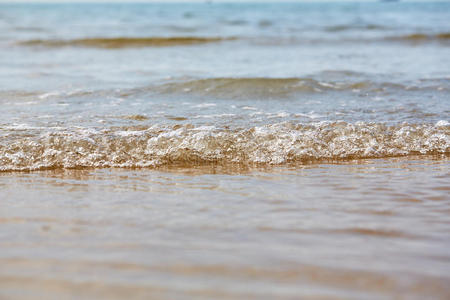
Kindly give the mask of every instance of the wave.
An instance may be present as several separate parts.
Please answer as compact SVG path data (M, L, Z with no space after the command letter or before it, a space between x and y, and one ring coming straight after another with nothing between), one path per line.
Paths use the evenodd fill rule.
M235 77L209 78L199 79L185 78L173 79L169 82L164 81L149 85L134 88L112 89L86 89L35 91L7 90L0 91L0 101L4 100L13 101L18 104L22 101L52 100L89 97L90 98L96 97L100 98L113 97L129 97L140 96L155 93L159 96L168 95L186 95L202 97L212 97L226 99L282 99L301 94L313 94L331 92L364 92L369 93L386 92L417 91L446 92L450 90L450 78L430 78L420 79L413 82L394 83L370 79L370 75L351 71L327 70L310 77L300 78Z
M307 78L259 78L211 78L190 80L181 82L172 82L153 88L161 93L168 94L178 93L232 98L252 98L256 97L267 98L285 96L297 92L315 92L319 91L319 82L315 80Z
M87 38L67 40L60 39L48 40L44 40L38 39L19 42L19 45L26 46L57 47L67 47L72 46L85 47L109 49L131 48L148 47L163 47L187 45L201 44L217 42L226 40L230 40L233 38L207 37L134 37L136 38L128 37L104 38Z
M450 32L444 32L446 33L432 34L415 33L401 36L388 37L386 40L394 41L415 42L420 43L432 41L448 42L450 39Z
M295 45L303 45L307 44L311 45L332 44L330 45L341 44L356 44L379 43L400 43L398 42L419 44L432 43L440 43L446 46L450 39L450 32L434 33L414 33L402 35L359 36L355 35L339 35L338 32L356 29L357 27L336 26L323 30L337 34L321 36L320 35L312 36L276 36L249 38L248 40L255 45L266 46Z
M78 47L104 49L148 48L153 47L166 47L185 46L215 43L236 40L236 37L166 37L144 37L140 38L124 37L118 37L116 38L92 38L72 39L68 40L62 39L36 39L17 42L16 45L30 47L53 48ZM380 37L378 38L354 38L348 37L335 39L317 38L310 39L293 37L289 38L270 37L272 38L247 38L250 42L260 46L298 45L307 43L317 44L326 43L324 44L359 43L396 42L411 43L415 44L436 43L443 45L447 45L450 41L450 33L430 34L415 33L406 35ZM336 31L342 31L348 29L329 29ZM240 38L242 41L246 38Z
M220 98L235 99L239 99L258 98L263 99L282 98L301 93L320 93L330 91L364 91L371 92L384 91L388 89L402 90L415 89L437 89L440 85L436 87L428 85L421 87L415 86L413 87L395 83L385 82L378 82L367 80L360 80L360 78L353 78L357 81L332 81L318 80L311 78L271 78L257 77L235 78L215 78L197 79L178 82L172 82L160 85L137 89L134 93L139 93L139 91L153 91L165 94L188 94L200 96L212 96Z
M18 42L18 45L27 46L56 48L65 47L81 47L111 49L131 48L154 47L164 47L190 45L213 43L224 41L236 40L236 37L212 37L176 36L174 37L103 37L72 39L39 39L27 40ZM281 37L260 38L241 37L242 41L246 39L260 45L276 45L314 43L347 43L390 42L411 42L415 43L438 42L445 43L450 40L450 32L443 32L434 34L418 33L414 33L403 35L372 38L357 38L347 37L336 39L319 38ZM334 26L325 28L326 31L333 32L337 32L355 29L379 30L384 27L373 25L369 25L361 27L344 25L340 26Z
M17 26L12 28L15 30L18 31L37 32L44 32L48 31L46 29L41 27L27 26Z
M262 98L281 97L297 93L317 93L327 91L351 91L356 89L369 90L374 90L382 88L392 88L405 89L411 87L400 84L390 83L379 83L368 80L360 80L365 74L348 71L326 71L318 75L334 79L343 78L350 79L353 81L323 80L318 80L311 78L279 78L257 77L229 77L194 79L188 79L184 78L166 83L153 84L136 88L124 89L117 92L117 89L107 90L85 90L79 89L67 91L28 91L12 90L0 91L0 97L11 99L20 98L35 98L42 99L93 96L103 97L111 95L125 97L135 95L144 92L154 92L162 94L190 94L204 96L210 96L236 98L242 98L255 97ZM436 79L436 86L441 87L442 81L445 85L448 79ZM433 88L435 82L431 81L426 87Z
M325 31L332 32L337 32L355 30L384 30L388 28L388 27L382 25L372 24L361 25L355 24L350 24L348 25L340 25L328 26L324 28Z
M377 123L366 123L324 122L313 124L278 123L264 126L239 129L228 129L205 126L182 125L168 126L155 125L150 127L126 128L90 129L83 128L73 129L67 128L48 130L19 127L17 131L27 131L26 134L12 134L13 129L2 129L10 132L0 141L0 171L25 171L51 169L120 167L125 168L152 168L166 166L230 165L249 166L266 166L309 163L314 162L335 162L355 159L380 158L414 155L450 155L450 124L444 120L434 124L405 124L389 126Z

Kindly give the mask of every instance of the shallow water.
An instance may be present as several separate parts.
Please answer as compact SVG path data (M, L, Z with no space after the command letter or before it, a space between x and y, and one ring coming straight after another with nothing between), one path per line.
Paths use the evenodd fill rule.
M165 4L0 4L0 299L144 298L167 299L400 299L449 298L450 200L449 196L450 112L449 2L401 2L391 3Z
M238 299L390 299L394 298L421 299L429 297L444 299L449 297L450 240L449 159L420 157L415 159L367 160L343 164L325 164L291 168L241 170L218 167L177 168L157 171L112 169L51 171L0 175L0 196L3 200L0 214L1 232L1 254L0 289L6 298L16 295L26 299L45 294L45 298L110 298L201 299L233 298Z

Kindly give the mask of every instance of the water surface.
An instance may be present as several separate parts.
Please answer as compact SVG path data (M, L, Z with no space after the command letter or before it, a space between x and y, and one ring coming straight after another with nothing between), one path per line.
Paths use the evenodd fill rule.
M388 3L140 4L0 4L0 299L112 299L117 298L152 299L449 299L450 225L449 207L450 101L450 4L446 2L403 2Z

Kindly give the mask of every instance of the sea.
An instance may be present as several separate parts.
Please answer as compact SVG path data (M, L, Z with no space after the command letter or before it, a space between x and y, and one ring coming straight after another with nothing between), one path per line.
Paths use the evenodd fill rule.
M220 2L216 1L168 3L0 3L0 299L450 299L450 1L398 1Z

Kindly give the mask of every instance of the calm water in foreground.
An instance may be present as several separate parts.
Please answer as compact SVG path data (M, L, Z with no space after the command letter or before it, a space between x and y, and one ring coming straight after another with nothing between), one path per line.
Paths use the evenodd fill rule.
M0 5L0 299L450 299L450 21L450 2L387 3L183 4L66 4Z

